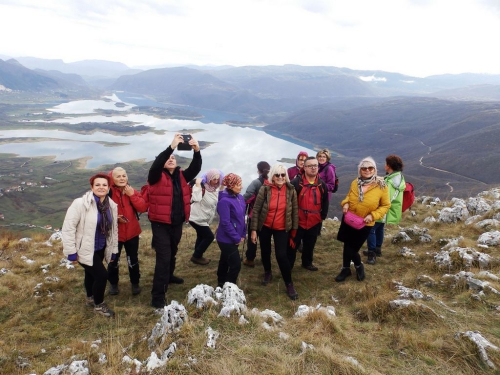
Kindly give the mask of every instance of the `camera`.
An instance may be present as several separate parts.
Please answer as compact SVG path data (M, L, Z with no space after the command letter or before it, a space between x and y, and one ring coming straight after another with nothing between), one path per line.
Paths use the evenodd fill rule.
M192 148L190 144L189 146L189 142L192 138L191 135L187 134L182 134L183 139L183 143L179 143L177 147L178 150L181 151L187 151L192 150Z

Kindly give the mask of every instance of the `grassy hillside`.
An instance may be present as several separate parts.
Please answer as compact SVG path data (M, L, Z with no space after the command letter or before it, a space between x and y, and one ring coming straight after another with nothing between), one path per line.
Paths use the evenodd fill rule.
M374 266L366 266L366 280L360 283L353 277L340 284L333 281L341 266L342 244L334 240L340 223L328 220L316 247L314 263L320 268L316 273L295 267L293 277L300 298L294 302L287 298L277 264L273 262L274 279L267 287L260 284L263 269L258 255L256 269L242 267L237 285L245 292L247 309L274 310L285 319L271 331L261 326L265 319L249 311L243 314L250 324L238 325L238 315L230 318L217 317L220 307L215 306L201 310L187 304L187 292L199 283L215 286L219 251L216 243L212 244L205 255L213 260L207 267L195 265L189 261L195 241L194 229L186 227L181 241L176 274L186 279L184 285L169 285L168 301L177 300L187 308L189 318L179 332L168 334L164 343L149 349L147 340L160 317L150 305L150 292L154 268L154 252L150 247L151 233L145 221L140 244L142 294L132 297L125 262L121 264L120 295L104 297L117 314L115 320L97 316L84 303L83 268L67 269L59 264L63 257L60 243L46 245L47 235L35 235L30 242L19 242L21 235L3 231L0 236L0 269L7 269L0 274L0 374L42 374L50 368L77 360L87 360L91 374L112 374L135 373L122 360L124 354L143 363L154 351L159 357L174 341L178 348L166 365L152 372L159 374L420 374L497 374L481 358L477 348L466 340L454 338L458 332L477 331L494 345L500 346L500 296L486 288L480 293L469 289L464 281L452 283L445 275L467 270L499 291L500 281L478 273L485 270L496 276L500 271L498 245L480 249L475 241L483 231L471 225L438 223L423 224L423 220L449 204L432 206L419 203L413 206L415 216L405 212L401 226L427 228L432 241L420 242L417 235L408 243L392 244L391 239L399 230L394 226L388 227L382 256ZM439 269L433 257L450 239L463 235L457 246L474 248L493 257L491 264L482 268L475 262L469 268L459 257L453 257L454 265ZM390 302L400 298L395 281L431 297L421 300L409 299L419 305L404 309L390 308ZM318 311L301 318L293 317L300 305L315 307L319 304L334 307L337 316L331 317ZM208 326L220 333L215 350L206 347ZM500 353L488 348L489 360L498 368L500 364ZM416 256L404 257L398 253L406 245ZM289 339L279 339L279 332L287 334ZM99 363L100 354L105 354L106 362ZM303 350L303 342L314 347ZM495 210L484 215L491 219Z

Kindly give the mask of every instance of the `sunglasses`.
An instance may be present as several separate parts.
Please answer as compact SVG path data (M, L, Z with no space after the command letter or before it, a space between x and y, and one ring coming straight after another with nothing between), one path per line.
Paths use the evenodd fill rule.
M286 173L283 173L279 174L274 174L274 177L278 178L280 177L284 178L286 177Z
M363 171L373 171L374 169L374 167L361 167L360 169Z

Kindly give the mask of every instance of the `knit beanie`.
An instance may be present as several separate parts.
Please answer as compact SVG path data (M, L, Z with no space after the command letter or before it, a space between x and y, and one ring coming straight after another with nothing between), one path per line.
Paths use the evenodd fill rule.
M360 169L363 167L373 167L374 169L374 176L377 176L377 169L376 164L373 158L371 157L366 157L359 163L358 168L358 177L361 177Z
M242 181L241 177L233 173L228 173L224 178L222 184L228 188L228 189L233 190L233 188L241 183Z

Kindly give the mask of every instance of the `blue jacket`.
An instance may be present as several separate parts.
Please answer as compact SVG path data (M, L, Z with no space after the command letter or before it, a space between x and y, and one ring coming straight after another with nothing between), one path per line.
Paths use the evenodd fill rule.
M237 244L246 236L245 213L246 205L243 197L240 193L236 195L228 193L225 189L219 193L219 200L217 206L217 211L219 215L219 225L216 236L216 241L224 243Z

